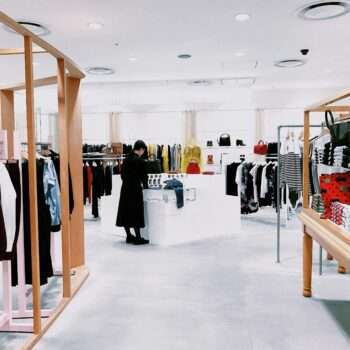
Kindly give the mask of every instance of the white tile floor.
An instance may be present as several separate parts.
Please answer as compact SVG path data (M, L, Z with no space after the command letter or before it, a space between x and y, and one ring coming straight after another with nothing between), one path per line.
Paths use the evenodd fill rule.
M232 239L205 242L168 248L149 246L136 247L127 245L119 238L107 232L101 232L99 223L90 222L86 225L87 237L87 256L91 277L78 295L36 348L40 350L93 350L185 350L194 349L246 350L350 349L350 285L348 276L338 276L335 263L326 263L322 278L317 275L317 254L315 254L314 299L306 299L301 296L301 234L297 220L282 232L282 264L276 265L275 260L275 214L266 211L243 219L242 233ZM20 340L17 336L0 334L0 350L17 349Z

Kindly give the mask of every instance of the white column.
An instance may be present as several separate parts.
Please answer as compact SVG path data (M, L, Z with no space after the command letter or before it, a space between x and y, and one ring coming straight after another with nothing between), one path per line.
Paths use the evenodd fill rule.
M120 121L121 113L116 112L112 112L110 113L109 114L109 122L110 138L110 142L113 143L121 142L120 127Z
M256 143L260 140L264 140L264 110L262 109L257 109L255 113L255 143Z
M185 145L190 144L194 145L198 143L197 130L197 115L195 111L185 111L184 113L183 111L184 121L184 143Z

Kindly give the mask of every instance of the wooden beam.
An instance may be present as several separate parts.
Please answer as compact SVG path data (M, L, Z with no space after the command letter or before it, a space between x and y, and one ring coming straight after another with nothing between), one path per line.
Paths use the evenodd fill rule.
M4 49L0 49L0 56L13 55L24 55L24 49L22 48L10 48L6 49L6 48ZM41 48L36 48L34 49L33 50L33 54L43 53L47 53L47 51Z
M348 90L346 90L331 98L328 98L318 103L312 105L305 109L308 111L318 111L318 109L323 108L334 103L348 98L349 96L350 98L350 91Z
M39 79L33 81L33 87L35 88L53 85L57 84L57 76L52 76L48 77ZM19 84L4 86L0 87L0 90L7 90L16 91L25 90L25 83L19 83Z
M14 134L15 126L14 103L14 95L13 91L9 90L2 90L0 93L0 103L1 125L1 129L5 130L7 131L7 135L8 159L12 159L14 155Z
M32 42L39 46L58 59L63 59L66 64L66 68L68 69L70 76L81 79L85 77L85 75L79 67L72 60L57 49L41 38L25 28L25 27L21 25L11 18L4 13L0 11L0 22L1 22L18 33L31 38Z
M313 109L309 109L306 111L311 112L323 112L327 111L338 112L349 112L350 110L350 106L346 105L347 106L321 106Z
M304 112L304 133L303 166L303 207L308 209L309 205L309 150L310 128L310 113L308 112Z
M58 79L58 107L59 129L60 155L60 174L61 196L61 223L62 245L62 259L63 281L63 297L68 299L71 295L71 281L70 277L71 261L70 238L70 223L69 216L70 218L69 205L69 181L68 164L69 160L68 155L68 129L66 97L67 89L65 67L65 63L63 59L57 59L57 65L58 71L57 75Z
M83 193L83 177L81 164L83 163L82 156L82 119L80 97L80 80L73 78L67 78L67 97L68 127L69 161L72 178L74 201L74 210L71 216L71 223L70 227L71 233L71 259L72 267L77 267L85 264L85 251L84 228L84 216Z
M27 128L28 150L29 185L30 226L31 248L32 274L33 300L34 334L39 334L41 330L40 277L39 247L38 232L38 216L37 193L36 150L36 137L35 126L34 103L33 69L32 39L28 36L24 36L25 56L25 72L26 94L26 106Z

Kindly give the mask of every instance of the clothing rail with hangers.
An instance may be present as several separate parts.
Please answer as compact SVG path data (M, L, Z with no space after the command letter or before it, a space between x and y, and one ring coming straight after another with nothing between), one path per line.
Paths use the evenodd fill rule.
M287 125L281 125L277 127L278 139L278 149L277 158L278 164L277 185L277 236L276 241L277 239L277 263L280 263L280 243L281 221L281 209L279 204L281 200L280 186L281 184L281 171L280 173L281 167L280 168L281 162L281 154L280 150L281 146L281 130L283 129L296 128L304 128L304 125L291 125L285 124ZM310 125L310 128L321 128L325 125L322 124L318 124L320 125Z

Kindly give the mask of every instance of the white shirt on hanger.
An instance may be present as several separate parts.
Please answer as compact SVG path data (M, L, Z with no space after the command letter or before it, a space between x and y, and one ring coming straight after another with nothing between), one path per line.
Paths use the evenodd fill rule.
M11 251L15 237L16 229L16 200L17 196L7 169L3 163L0 163L0 183L1 199L1 203L4 221L6 233L7 241L7 252Z

